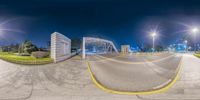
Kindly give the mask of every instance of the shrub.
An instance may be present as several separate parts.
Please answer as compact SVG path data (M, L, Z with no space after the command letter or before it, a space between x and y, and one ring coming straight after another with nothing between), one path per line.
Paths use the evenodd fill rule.
M30 54L26 53L19 53L18 56L30 56Z
M32 52L32 56L36 58L45 58L49 56L49 52L37 51L36 52Z

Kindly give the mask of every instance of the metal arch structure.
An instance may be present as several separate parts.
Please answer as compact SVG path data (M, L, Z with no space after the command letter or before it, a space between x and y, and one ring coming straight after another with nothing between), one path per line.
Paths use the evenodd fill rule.
M83 37L82 46L82 58L85 59L86 54L99 54L114 53L112 52L118 53L118 51L113 42L108 40L98 38L90 37Z

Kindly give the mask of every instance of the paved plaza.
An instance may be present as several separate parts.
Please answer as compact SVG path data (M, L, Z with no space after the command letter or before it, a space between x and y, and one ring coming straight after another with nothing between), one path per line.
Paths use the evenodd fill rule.
M97 56L91 56L84 60L80 60L79 57L74 57L70 59L63 62L52 64L38 66L34 66L18 65L10 63L0 60L0 100L67 100L155 100L166 100L170 99L178 100L182 99L191 100L193 99L196 100L200 99L199 93L200 91L200 84L199 86L200 78L200 66L200 59L195 57L191 54L177 54L163 53L165 54L151 55L146 57L142 55L121 55L103 56L105 55ZM101 84L111 89L125 91L142 91L151 89L161 85L173 78L176 70L181 60L182 57L182 62L181 77L169 90L162 93L147 95L126 95L112 94L102 90L95 85L92 81L89 74L86 61L87 59L90 62L92 71Z

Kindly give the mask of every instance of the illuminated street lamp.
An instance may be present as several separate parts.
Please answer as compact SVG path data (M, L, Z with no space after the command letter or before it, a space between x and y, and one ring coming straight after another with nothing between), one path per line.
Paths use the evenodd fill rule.
M200 31L199 30L197 27L195 27L191 29L191 32L195 34Z
M155 43L155 38L157 34L158 33L155 32L151 33L151 34L153 42L153 53L155 50L155 45L154 41Z
M194 37L194 45L195 53L197 49L196 46L196 35L199 31L200 30L196 27L195 27L191 29L191 33L193 33Z

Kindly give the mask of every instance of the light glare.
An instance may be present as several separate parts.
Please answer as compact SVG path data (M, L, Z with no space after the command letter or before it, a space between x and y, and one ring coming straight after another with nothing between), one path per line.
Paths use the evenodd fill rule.
M155 31L154 33L151 34L152 37L155 37L156 35Z
M195 27L193 28L192 28L191 32L196 33L200 30L196 27Z

